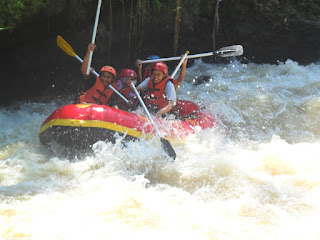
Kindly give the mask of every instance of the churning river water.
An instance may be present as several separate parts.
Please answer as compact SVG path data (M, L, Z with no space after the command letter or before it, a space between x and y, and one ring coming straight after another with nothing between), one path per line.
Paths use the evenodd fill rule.
M140 239L195 239L199 240L224 239L301 239L316 240L320 239L320 134L320 62L304 66L290 60L275 65L267 64L245 64L235 61L225 64L207 64L198 59L193 66L187 69L186 77L178 91L179 98L189 100L205 106L217 119L218 125L211 129L200 131L188 137L182 144L173 146L177 154L177 161L171 162L164 154L158 139L129 142L127 147L123 148L119 140L115 145L98 141L93 147L94 153L80 160L60 158L48 153L40 144L38 134L41 123L57 108L70 102L61 98L48 102L21 102L0 109L0 239ZM209 76L208 82L198 85L192 83L204 75Z

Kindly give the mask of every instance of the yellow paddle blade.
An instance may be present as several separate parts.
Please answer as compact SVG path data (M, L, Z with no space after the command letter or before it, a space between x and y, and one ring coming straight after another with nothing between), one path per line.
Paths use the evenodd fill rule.
M75 57L77 55L69 44L59 35L57 37L57 45L65 52L70 56Z

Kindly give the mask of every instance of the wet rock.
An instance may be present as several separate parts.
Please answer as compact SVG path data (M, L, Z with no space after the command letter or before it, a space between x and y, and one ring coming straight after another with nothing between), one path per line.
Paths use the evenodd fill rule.
M196 86L201 84L210 82L211 78L211 76L203 75L202 76L198 76L194 79L193 80L192 85Z

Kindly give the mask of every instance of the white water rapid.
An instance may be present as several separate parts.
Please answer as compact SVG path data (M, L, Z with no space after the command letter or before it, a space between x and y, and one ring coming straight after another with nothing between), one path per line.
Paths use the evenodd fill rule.
M39 102L22 102L0 109L0 239L27 239L38 240L63 239L67 240L80 239L117 239L161 240L165 239L208 240L244 239L249 240L265 239L320 240L320 230L318 226L320 211L320 62L304 66L290 60L276 65L264 64L242 64L236 61L226 64L211 65L198 60L193 66L187 69L186 77L178 91L179 98L189 100L205 106L217 118L218 126L188 137L183 144L173 146L177 154L176 162L168 161L157 139L131 142L123 149L120 140L115 144L100 142L94 145L94 153L81 160L72 160L51 156L41 145L38 138L40 125L55 109L69 102L60 99L49 103ZM191 83L200 76L209 75L209 81L198 86Z

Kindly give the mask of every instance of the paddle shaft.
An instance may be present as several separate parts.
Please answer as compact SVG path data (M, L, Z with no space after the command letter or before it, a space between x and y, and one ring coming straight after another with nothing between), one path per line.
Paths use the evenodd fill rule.
M195 58L205 57L215 55L222 57L238 56L243 54L243 47L240 45L232 45L234 46L225 47L221 48L214 52L202 53L198 54L190 55L187 56L188 59ZM179 57L171 57L167 58L163 58L151 60L145 60L141 61L142 64L145 63L164 62L165 61L179 60L181 58Z
M79 61L82 63L83 63L83 60L77 55L69 44L60 36L58 36L57 39L57 43L60 48L70 56L74 57ZM109 86L110 90L111 89L127 103L129 103L129 102L123 95L110 85ZM97 77L99 77L99 74L97 72L90 68Z
M159 137L162 144L164 150L169 156L175 160L176 156L176 154L172 146L168 140L164 139L161 135L161 134L148 110L145 104L141 98L141 97L134 84L131 81L131 85L135 92L135 93L144 109L150 121L154 127L156 133L158 137Z
M137 96L149 118L152 123L155 127L157 133L160 138L161 136L159 130L158 131L151 116L143 101L140 96L137 90L132 82L131 83L131 84ZM177 72L180 67L187 56L189 52L190 51L187 51L182 58L174 71L171 75L170 77L173 78Z
M162 62L176 60L178 60L182 57L170 57L168 58L164 58L149 60L142 60L141 62L142 64L147 63ZM204 57L213 55L213 52L208 52L210 53L204 53L192 55L188 55L187 57L188 59L195 58Z
M134 84L132 82L130 83L134 90L136 95L138 98L148 117L152 124L154 125L155 129L156 132L159 137L161 137L161 135L153 120L153 119L148 110L146 107L146 106L141 97Z
M129 102L124 96L111 85L107 86L111 89L120 97L128 104ZM98 78L99 76L99 75L94 69L93 72Z
M96 14L95 22L93 32L92 38L92 42L93 44L95 43L95 39L97 30L98 23L100 12L100 11L102 0L99 0ZM86 74L89 75L90 69L92 58L93 53L94 52L90 51L89 56L87 68Z
M189 51L186 51L186 52L183 56L179 63L172 74L171 75L170 77L173 78L174 78L174 77L179 69L183 62L186 58L189 53Z
M131 81L131 86L132 86L137 96L149 118L152 123L155 127L155 129L157 133L158 136L161 137L160 133L156 126L155 125L155 124L149 112L140 96L137 90L132 82ZM189 52L190 51L187 51L182 58L174 71L171 75L170 77L173 78L179 69L183 62L187 56Z
M164 150L171 158L175 160L176 156L176 154L172 146L169 141L163 138L153 119L151 115L141 97L134 84L132 82L130 83L143 108L147 115L150 121L154 127L155 131L161 142ZM180 67L187 56L189 52L188 50L181 59L179 63L174 71L171 75L171 78L173 78L177 72Z
M107 86L111 89L120 97L128 104L129 102L122 94L113 87L111 85ZM99 77L99 75L96 71L91 68L90 70L92 71L95 76ZM83 61L78 55L74 56L82 63Z

